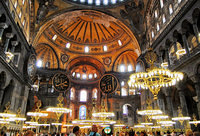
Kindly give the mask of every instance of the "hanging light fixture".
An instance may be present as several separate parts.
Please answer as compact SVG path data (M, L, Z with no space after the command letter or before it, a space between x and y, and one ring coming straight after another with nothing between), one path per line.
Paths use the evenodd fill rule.
M142 72L131 74L129 82L128 81L129 86L135 88L148 89L151 91L154 96L155 101L157 98L158 92L159 92L161 87L167 87L177 84L175 83L183 79L183 73L179 72L173 72L167 69L162 68L158 68L154 66L154 62L157 60L157 56L153 51L151 48L146 54L145 57L146 62L151 65L149 69L147 69L147 72Z
M192 119L188 116L183 116L182 112L180 107L178 107L178 117L173 117L172 120L177 121L179 121L182 125L183 123L183 121Z

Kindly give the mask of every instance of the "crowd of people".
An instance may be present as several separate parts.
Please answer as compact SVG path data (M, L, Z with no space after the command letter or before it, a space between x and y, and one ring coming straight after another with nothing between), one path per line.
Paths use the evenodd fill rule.
M15 136L200 136L200 132L196 131L197 132L188 131L184 133L183 132L179 133L176 133L168 131L166 132L167 133L158 131L154 132L148 132L144 131L138 132L136 133L132 130L128 132L120 131L121 132L116 132L114 135L112 131L111 131L108 133L105 132L105 128L100 131L98 129L97 125L92 125L92 129L91 130L88 134L86 133L81 132L81 130L79 126L76 126L74 127L72 132L68 134L60 133L54 133L52 134L48 133L44 134L46 133L35 134L33 131L29 130L24 133L25 134L19 133L15 134ZM0 134L0 136L11 136L2 131Z

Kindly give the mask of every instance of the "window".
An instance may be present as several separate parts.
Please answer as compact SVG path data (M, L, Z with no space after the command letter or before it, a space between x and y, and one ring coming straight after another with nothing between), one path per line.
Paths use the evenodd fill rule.
M79 119L82 120L86 119L86 106L82 105L81 107L80 105L79 112Z
M125 66L122 64L120 67L120 72L125 72Z
M89 47L87 45L84 50L85 50L85 53L88 53L89 51Z
M123 80L121 83L121 86L124 86L125 84L125 82Z
M154 32L152 30L152 38L154 38Z
M126 88L122 87L124 88L121 88L121 95L124 96L128 96L128 94Z
M160 29L160 27L158 23L157 24L157 31L161 30Z
M20 10L19 17L21 19L22 14Z
M25 21L24 19L22 25L24 26L25 25Z
M173 12L172 5L170 3L169 8L169 10L170 16Z
M45 67L48 68L50 67L50 62L46 62Z
M42 67L43 63L42 65L42 60L38 60L36 64L37 67Z
M17 0L14 5L15 8L17 8L17 3L18 5Z
M181 3L182 0L178 0L178 3Z
M69 43L67 43L66 46L66 48L70 48L71 44Z
M163 5L163 0L160 0L160 5L162 9L163 7L164 3Z
M105 44L103 47L104 52L105 51L107 51L107 46Z
M22 3L24 6L25 1L26 0L23 0Z
M70 90L70 100L74 100L75 94L75 90L76 89L72 88Z
M128 72L134 71L133 70L132 65L128 65Z
M52 38L53 42L54 41L57 39L57 35L54 35Z
M128 106L127 105L123 105L123 115L128 115Z
M158 16L157 10L155 10L155 18L159 17Z
M87 91L86 90L82 90L80 93L80 102L86 102L87 100Z
M103 4L106 5L108 5L108 0L103 0Z
M163 25L166 21L166 19L164 13L162 19L163 21Z
M92 92L93 94L92 93L92 98L97 99L97 89L96 88L92 90L94 91Z
M119 47L120 46L122 46L122 44L121 40L118 40Z

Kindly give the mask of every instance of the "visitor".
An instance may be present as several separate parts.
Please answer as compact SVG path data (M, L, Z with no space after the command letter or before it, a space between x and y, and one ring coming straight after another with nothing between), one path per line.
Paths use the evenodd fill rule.
M193 134L193 136L200 136L200 132L195 131Z
M144 131L143 130L140 134L140 136L147 136L146 132Z
M72 134L71 132L69 136L78 136L80 132L80 130L79 126L75 126L73 129L73 133Z
M100 136L99 132L98 134L98 129L96 125L92 125L92 130L89 135L90 136Z
M25 134L24 136L33 136L34 132L29 130L28 130Z

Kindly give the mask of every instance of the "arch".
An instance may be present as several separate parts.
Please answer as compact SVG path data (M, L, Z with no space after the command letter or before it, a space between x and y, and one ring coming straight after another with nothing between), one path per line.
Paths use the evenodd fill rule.
M75 88L73 86L70 90L70 100L74 100L75 98Z
M85 105L81 105L79 108L79 119L83 120L86 119L87 113L87 109Z
M136 65L136 72L145 72L145 68L146 70L144 62L141 60L139 60Z
M197 21L200 15L200 9L198 8L194 9L194 10L192 14L192 16L194 23L197 23Z
M98 59L88 56L79 56L81 57L77 57L73 59L68 63L66 67L67 71L72 71L73 68L80 65L85 64L90 65L94 67L95 67L95 69L99 71L100 75L103 75L105 71L105 67L104 66Z
M2 71L0 74L0 89L3 89L6 83L6 72Z
M97 99L98 95L97 92L98 94L97 88L94 88L92 91L92 97L93 99Z
M42 60L43 64L42 63L42 67L45 67L47 61L48 62L53 62L51 63L50 64L50 68L59 68L60 66L58 56L55 50L49 45L45 43L42 43L38 44L35 48L37 56L37 60Z
M87 91L85 90L81 90L80 93L80 102L87 102Z
M124 51L117 56L113 64L112 69L114 71L121 72L119 71L124 72L133 72L135 70L136 62L138 56L136 52L133 50L127 50L125 51ZM121 71L120 68L121 65L124 65L125 68L124 71ZM132 66L132 70L129 71L128 68L129 64L130 65Z
M6 18L5 14L2 14L0 17L0 23L5 23L6 22Z
M13 94L14 87L15 83L14 85L14 80L10 80L10 81L7 87L4 89L3 95L2 99L3 98L1 102L1 108L2 106L1 111L5 110L4 109L4 105L10 101L11 101L12 94Z
M183 28L186 32L186 35L187 37L191 34L195 35L194 34L194 32L192 24L187 20L185 20L183 21L181 27L182 25L182 30Z
M127 115L128 117L129 111L130 108L128 107L132 107L131 104L124 104L122 107L122 111L123 115Z

